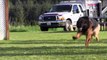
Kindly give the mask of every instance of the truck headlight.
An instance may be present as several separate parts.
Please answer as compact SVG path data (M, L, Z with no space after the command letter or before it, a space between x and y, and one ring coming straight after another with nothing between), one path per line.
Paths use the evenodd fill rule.
M63 17L58 17L58 20L65 20L65 18Z

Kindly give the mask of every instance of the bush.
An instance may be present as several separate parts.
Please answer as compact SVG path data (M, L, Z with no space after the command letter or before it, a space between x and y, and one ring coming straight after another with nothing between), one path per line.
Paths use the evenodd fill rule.
M33 31L39 31L39 29L40 31L39 26L10 26L10 32L33 32L31 31L35 32Z
M9 0L9 12L10 24L13 25L18 25L16 26L23 25L36 25L38 20L38 18L40 15L41 14L50 9L51 7L52 6L57 3L61 1L65 1L63 0Z

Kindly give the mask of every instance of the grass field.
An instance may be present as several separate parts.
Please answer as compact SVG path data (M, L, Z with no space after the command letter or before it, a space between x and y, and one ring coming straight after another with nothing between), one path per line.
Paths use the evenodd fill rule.
M102 31L100 34L100 40L98 43L95 39L95 38L91 41L90 46L87 48L86 49L84 44L85 40L85 36L83 36L78 40L73 40L72 37L77 32L63 32L57 31L59 32L10 32L10 40L6 41L5 40L1 41L0 42L0 60L107 60L107 33L106 31Z

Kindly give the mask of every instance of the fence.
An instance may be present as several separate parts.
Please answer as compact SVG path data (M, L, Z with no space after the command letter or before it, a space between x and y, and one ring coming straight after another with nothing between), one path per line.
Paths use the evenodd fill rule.
M100 27L101 31L107 31L107 18L103 18L100 20L100 24L101 28Z

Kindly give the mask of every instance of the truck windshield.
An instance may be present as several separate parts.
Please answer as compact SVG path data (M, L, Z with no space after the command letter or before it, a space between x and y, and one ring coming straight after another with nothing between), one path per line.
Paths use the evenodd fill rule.
M50 11L53 12L70 12L72 7L72 5L55 5L55 7L54 5Z

